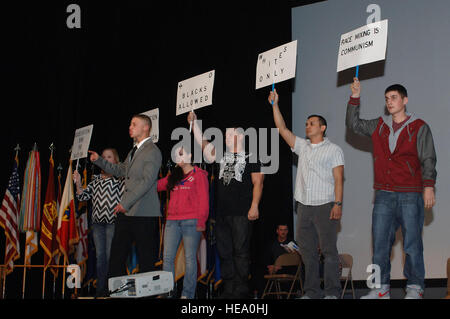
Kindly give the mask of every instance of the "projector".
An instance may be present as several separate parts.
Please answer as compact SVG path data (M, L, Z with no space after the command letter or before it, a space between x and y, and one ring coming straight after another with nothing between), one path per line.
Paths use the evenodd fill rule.
M108 286L110 293L110 297L121 298L139 298L167 293L173 289L173 276L171 272L163 271L152 271L154 272L149 272L117 277L108 278Z

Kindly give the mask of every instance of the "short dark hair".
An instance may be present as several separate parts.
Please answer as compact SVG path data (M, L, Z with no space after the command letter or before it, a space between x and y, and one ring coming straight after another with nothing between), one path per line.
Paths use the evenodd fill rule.
M407 97L408 97L407 91L405 87L403 85L399 84L394 84L386 88L385 93L385 94L392 91L398 91L402 98Z
M149 116L148 116L144 114L136 114L131 118L138 118L144 121L149 127L149 131L151 131L152 127L152 122Z
M322 126L326 126L326 128L323 133L324 138L326 136L327 122L325 118L323 116L314 114L307 117L309 118L306 119L309 119L313 117L317 117L319 120L320 125Z

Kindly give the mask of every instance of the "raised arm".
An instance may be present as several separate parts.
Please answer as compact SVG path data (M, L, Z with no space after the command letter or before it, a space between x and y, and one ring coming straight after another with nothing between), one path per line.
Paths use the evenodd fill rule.
M346 125L349 129L358 134L367 136L371 136L375 130L378 124L378 119L368 120L360 119L359 115L360 113L360 96L361 88L359 80L355 76L354 81L351 85L351 89L352 93L350 100L347 105L346 121Z
M91 199L93 195L93 181L90 182L85 189L82 186L81 181L81 177L77 170L76 169L73 173L73 179L76 185L76 190L77 188L76 195L78 200L81 201L87 201Z
M268 99L269 103L273 103L273 115L275 124L279 131L279 133L286 142L292 149L293 147L294 149L296 136L287 128L283 117L280 111L279 106L279 97L276 91L276 90L270 92Z
M187 120L189 124L192 122L192 129L194 134L194 138L196 142L200 145L201 145L202 150L205 157L210 163L214 162L216 158L215 149L214 145L206 140L203 139L203 134L197 123L197 117L195 113L191 111L188 114Z
M116 164L111 163L99 156L99 154L93 151L88 151L90 155L90 159L92 163L99 167L106 172L106 173L111 174L117 177L124 177L125 175L126 170L125 165L123 162Z

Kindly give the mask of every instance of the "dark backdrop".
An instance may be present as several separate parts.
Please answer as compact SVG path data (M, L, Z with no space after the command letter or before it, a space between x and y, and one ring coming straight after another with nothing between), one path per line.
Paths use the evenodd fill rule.
M0 195L3 197L12 166L15 144L20 143L20 175L22 183L28 153L36 141L41 155L42 197L44 201L48 171L49 146L52 142L56 145L55 164L62 164L64 182L74 130L85 125L95 124L90 148L99 152L108 145L117 148L121 157L125 157L132 145L127 131L131 115L157 107L160 109L160 139L157 144L163 154L165 164L170 157L170 134L175 127L182 126L187 127L186 115L175 117L176 90L178 81L215 69L213 105L196 111L205 128L215 126L222 128L235 119L245 127L266 128L274 127L271 109L266 100L271 87L255 90L256 61L258 53L291 41L291 6L301 2L264 0L260 1L164 1L156 6L155 1L135 2L59 1L51 4L44 1L3 5L0 22L2 55L0 62L0 73L3 80L0 101L4 113L1 127L2 163L0 171ZM280 167L277 174L266 176L259 220L255 223L253 253L254 284L261 283L264 247L274 238L276 224L280 221L287 222L292 231L292 156L288 146L280 139ZM287 81L276 86L283 98L281 108L287 124L291 128L291 93L293 82ZM68 29L66 8L72 2L81 6L81 29ZM15 298L20 296L22 271L17 269L7 278L7 297ZM40 298L41 289L41 271L31 271L26 296ZM42 248L32 259L33 264L42 264ZM0 259L4 254L4 234L0 234ZM23 257L24 238L22 234L21 247Z

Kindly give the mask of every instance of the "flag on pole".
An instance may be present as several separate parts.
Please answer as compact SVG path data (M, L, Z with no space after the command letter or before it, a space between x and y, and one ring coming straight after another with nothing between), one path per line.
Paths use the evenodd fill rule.
M20 207L19 224L19 230L26 233L25 255L24 264L31 264L31 256L38 251L38 237L37 233L40 229L41 187L40 164L39 155L36 144L35 145L29 156L25 172L24 183Z
M59 244L59 248L61 252L66 258L68 261L68 256L73 252L74 246L79 240L76 224L76 219L74 199L72 169L72 161L70 161L66 179L64 189L61 200L58 216L57 239Z
M16 155L11 176L10 177L3 201L0 210L0 226L4 228L6 240L5 245L5 256L6 274L13 272L14 263L20 256L20 248L18 226L18 218L20 198L20 192L18 168L18 157Z
M49 169L49 174L47 187L45 200L43 210L41 228L40 245L44 251L44 267L45 271L51 263L54 257L58 252L58 251L54 249L56 240L56 236L54 236L53 231L54 224L56 224L58 215L57 208L55 191L54 174L54 166L53 155L51 155L49 161L50 164Z
M60 255L59 244L57 239L58 219L58 214L60 206L62 194L61 180L62 176L61 175L62 167L60 163L57 168L58 174L57 178L56 197L56 213L57 215L55 220L52 226L52 251L54 252L54 256L52 259L52 263L55 265L59 265L59 259ZM51 268L51 270L55 278L58 276L58 268Z

